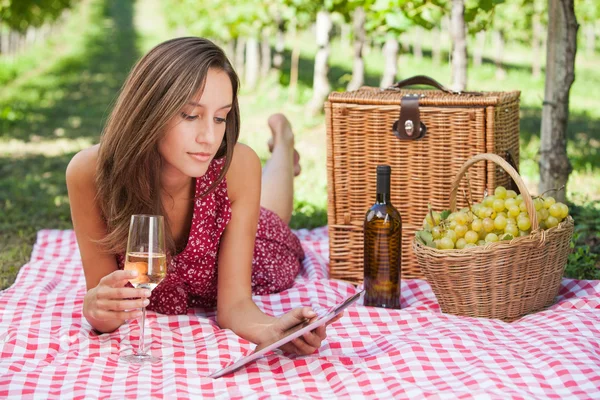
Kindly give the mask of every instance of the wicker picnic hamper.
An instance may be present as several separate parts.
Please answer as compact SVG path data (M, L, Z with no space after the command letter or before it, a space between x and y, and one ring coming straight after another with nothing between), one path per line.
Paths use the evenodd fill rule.
M569 216L557 226L546 230L539 229L535 207L524 183L517 172L504 159L492 154L482 154L473 157L466 162L457 174L452 184L450 203L450 210L455 211L459 184L466 171L474 164L480 161L492 161L508 172L517 184L526 205L532 225L531 234L508 241L501 241L482 246L460 250L439 250L422 244L413 239L413 248L420 266L432 288L444 313L477 317L495 318L509 322L552 304L558 292L566 264L574 227L573 219Z
M331 93L325 106L327 133L328 214L330 249L330 277L360 284L363 278L363 222L366 210L375 201L376 183L376 165L387 164L392 168L391 201L402 214L403 227L402 244L402 278L423 277L413 253L411 244L414 233L421 226L429 204L435 209L448 209L451 178L471 156L481 153L510 154L517 165L519 157L519 92L453 93L430 78L419 76L401 82L388 89L364 87L356 91L341 93ZM474 193L482 193L499 185L509 185L509 176L490 162L477 165L470 173L470 186ZM428 84L440 90L418 90L398 89L411 84ZM402 132L402 128L416 126L418 130L412 139ZM405 121L416 111L416 121Z

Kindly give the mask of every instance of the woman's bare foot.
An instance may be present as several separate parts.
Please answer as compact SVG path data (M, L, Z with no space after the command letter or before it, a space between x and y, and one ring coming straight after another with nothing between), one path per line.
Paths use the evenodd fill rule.
M268 120L268 124L271 130L272 136L268 143L269 150L271 153L276 145L285 145L294 148L294 136L291 126L287 118L283 114L279 113L270 116ZM293 166L294 176L298 176L302 170L299 162L300 157L298 152L294 149Z

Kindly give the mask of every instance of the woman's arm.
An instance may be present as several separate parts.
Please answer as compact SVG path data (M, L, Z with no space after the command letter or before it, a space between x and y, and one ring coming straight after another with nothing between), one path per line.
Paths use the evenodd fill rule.
M70 203L72 220L81 256L88 291L84 299L83 314L90 324L97 330L103 332L114 331L128 319L136 316L139 312L137 308L141 307L144 299L123 301L122 299L140 297L140 290L124 287L131 277L128 271L118 271L115 256L104 252L95 241L101 239L106 235L107 229L96 201L95 173L98 145L75 154L66 171L66 179ZM124 312L125 309L136 309L130 312Z
M237 144L230 167L227 173L228 194L232 209L232 216L221 239L219 254L218 289L217 312L219 325L223 328L229 328L242 337L255 343L261 342L261 331L276 319L262 313L252 300L251 285L251 275L252 259L260 209L261 166L259 159L252 149L242 144Z
M220 243L219 260L217 314L219 325L223 328L229 328L241 337L255 343L271 342L280 338L286 330L307 319L313 318L315 314L310 307L297 308L278 318L266 315L253 303L251 289L251 277L252 259L260 209L261 164L257 156L248 146L238 144L235 149L233 159L227 175L228 191L232 209L232 218L226 228ZM300 354L310 354L318 348L325 337L325 325L282 347L284 350Z

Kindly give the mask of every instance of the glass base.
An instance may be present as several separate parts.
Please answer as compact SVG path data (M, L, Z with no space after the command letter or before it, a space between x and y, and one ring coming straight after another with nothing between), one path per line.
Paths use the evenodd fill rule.
M122 356L121 355L120 360L135 364L152 363L156 363L161 362L161 358L155 357L151 355L147 354L131 354L133 355Z

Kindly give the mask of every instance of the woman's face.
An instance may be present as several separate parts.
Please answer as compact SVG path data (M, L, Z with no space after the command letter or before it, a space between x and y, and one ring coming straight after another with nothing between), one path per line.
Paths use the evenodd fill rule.
M163 159L163 174L167 174L172 177L183 175L196 178L204 175L217 152L222 142L225 133L226 117L232 106L233 93L230 79L226 72L215 69L210 69L207 75L204 90L192 98L168 124L164 137L159 141L158 148L160 154Z

